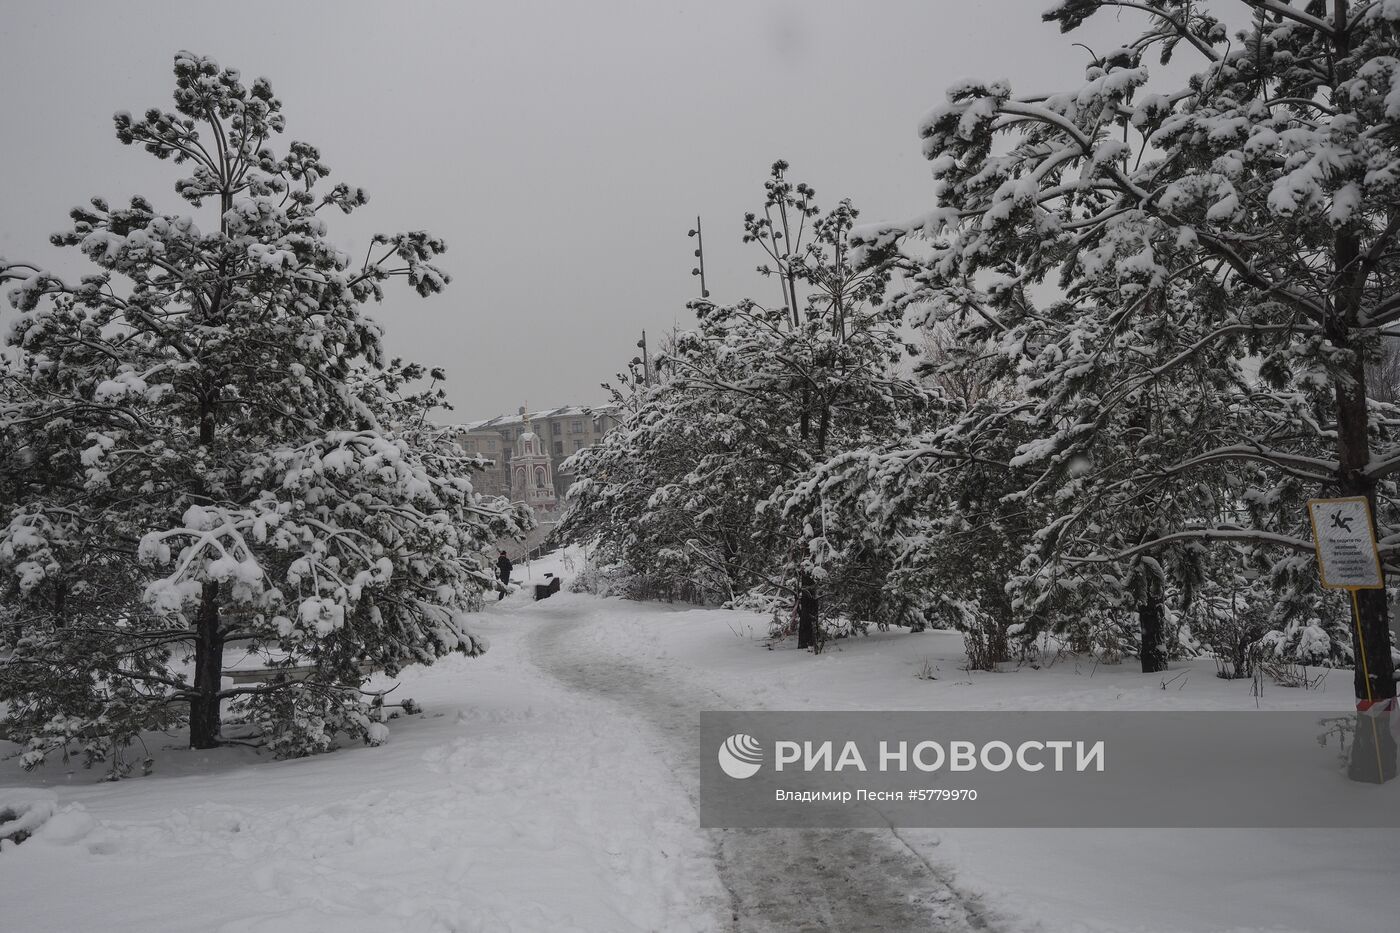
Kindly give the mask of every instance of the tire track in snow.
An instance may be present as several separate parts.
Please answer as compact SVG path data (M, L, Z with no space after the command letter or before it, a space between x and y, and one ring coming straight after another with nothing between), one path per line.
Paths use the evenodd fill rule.
M893 830L753 830L710 830L719 874L730 900L728 926L735 933L913 933L919 931L958 933L991 929L976 900L955 888L950 873L925 859ZM565 686L609 701L656 736L656 750L698 809L699 772L694 750L700 709L739 707L719 692L686 679L595 651L578 634L592 622L588 615L572 606L552 606L548 612L524 608L510 612L521 622L537 626L526 641L530 663Z

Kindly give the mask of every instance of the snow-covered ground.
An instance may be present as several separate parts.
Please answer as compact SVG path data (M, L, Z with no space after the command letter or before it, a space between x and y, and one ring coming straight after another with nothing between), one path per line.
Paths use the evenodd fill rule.
M767 622L759 615L607 600L566 592L538 604L523 594L489 607L479 626L494 647L481 659L454 658L404 675L396 695L413 697L426 712L392 721L389 744L293 762L267 762L245 748L189 753L173 738L151 738L155 773L112 784L58 761L27 775L11 759L0 762L0 806L54 813L29 841L0 850L0 931L22 933L209 931L224 933L455 931L934 930L994 929L1023 933L1375 932L1400 927L1390 863L1393 840L1383 833L1287 831L704 831L697 828L695 732L699 709L1058 709L1251 708L1250 684L1217 680L1210 664L1182 665L1165 691L1160 676L1073 660L990 675L960 670L961 638L950 633L884 633L834 644L823 656L762 647ZM1275 707L1349 709L1349 678L1338 670L1321 694L1274 688L1260 702Z
M906 830L898 833L965 896L977 898L989 928L1024 933L1347 933L1400 929L1400 898L1394 894L1393 831L1251 830ZM985 673L963 671L962 636L949 632L890 632L837 642L816 658L793 648L761 649L767 619L755 615L698 610L663 611L635 604L598 608L585 602L580 611L591 617L574 628L569 653L582 663L617 658L651 671L657 680L702 684L728 699L728 708L879 710L928 709L1254 709L1251 682L1219 680L1212 661L1177 663L1167 675L1141 675L1133 660L1111 667L1069 658L1043 667ZM1321 692L1267 686L1258 704L1267 709L1352 710L1351 671L1336 670L1324 680ZM562 602L548 608L555 613L569 611ZM937 679L921 678L927 664Z

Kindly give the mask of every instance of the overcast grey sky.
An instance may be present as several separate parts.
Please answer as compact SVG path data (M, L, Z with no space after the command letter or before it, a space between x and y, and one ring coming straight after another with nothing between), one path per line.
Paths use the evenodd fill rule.
M53 2L0 0L0 124L3 128L0 256L38 261L70 276L84 269L79 254L49 247L46 235L65 226L67 209L97 194L116 200L143 193L166 211L189 209L171 189L180 169L114 140L111 113L170 107L172 55L184 47L270 81L285 106L289 138L317 144L339 180L366 187L372 202L354 216L332 218L334 237L358 253L371 232L426 228L448 241L444 264L455 280L445 293L426 301L399 287L372 314L385 327L389 352L448 369L455 420L603 398L599 387L631 357L640 330L655 334L689 320L684 305L698 290L687 232L698 212L705 221L708 282L714 299L771 298L752 271L760 258L739 242L742 213L761 202L761 183L773 159L785 157L825 207L850 196L866 220L903 218L928 207L930 184L915 132L918 119L961 77L1009 78L1018 91L1061 88L1082 75L1084 54L1070 39L1105 45L1125 31L1110 20L1069 38L1038 19L1048 0L880 0L808 2L425 2Z

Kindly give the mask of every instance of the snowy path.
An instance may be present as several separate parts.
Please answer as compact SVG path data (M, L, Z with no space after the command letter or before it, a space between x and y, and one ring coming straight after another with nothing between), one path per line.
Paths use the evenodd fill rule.
M853 831L730 830L712 832L721 880L730 898L729 928L739 933L786 933L790 931L859 931L901 933L925 930L954 932L987 929L974 900L960 893L940 870L929 864L892 831ZM744 705L671 669L654 668L623 660L598 648L589 628L603 623L600 616L575 600L563 599L512 612L521 622L536 626L528 640L530 662L571 689L612 702L623 717L641 724L654 738L656 752L688 792L695 806L699 780L696 743L700 710L740 708ZM627 613L627 604L615 603L619 614Z

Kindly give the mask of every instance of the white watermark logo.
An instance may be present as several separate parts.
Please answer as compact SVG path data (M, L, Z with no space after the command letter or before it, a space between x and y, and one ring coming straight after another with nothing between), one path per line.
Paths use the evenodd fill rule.
M718 754L718 761L723 772L732 779L745 779L751 777L760 770L763 759L762 745L749 734L737 733L728 737L720 747Z

